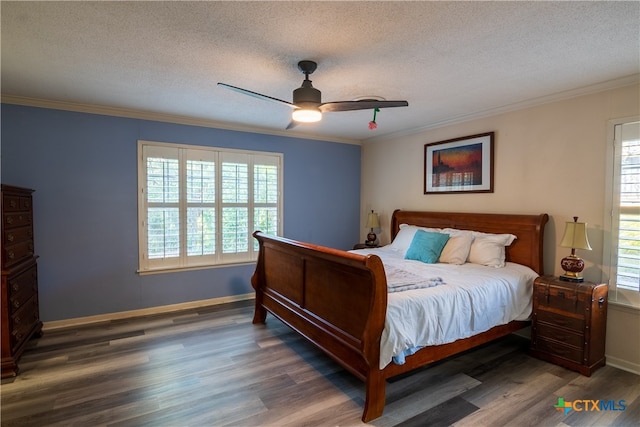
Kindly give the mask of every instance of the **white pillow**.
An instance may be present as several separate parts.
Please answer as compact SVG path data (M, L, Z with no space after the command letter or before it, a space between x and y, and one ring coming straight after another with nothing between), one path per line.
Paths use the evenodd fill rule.
M441 231L442 233L449 234L450 237L440 255L439 262L460 265L465 263L469 255L473 240L474 240L473 232L465 230L461 230L446 228Z
M493 234L477 232L473 231L474 237L467 260L467 262L499 268L505 266L505 247L510 245L517 237L511 234Z
M390 248L396 251L400 252L404 255L408 249L411 244L415 234L418 229L430 232L440 232L440 229L421 227L405 224L400 224L398 233L395 237L393 241L390 245Z

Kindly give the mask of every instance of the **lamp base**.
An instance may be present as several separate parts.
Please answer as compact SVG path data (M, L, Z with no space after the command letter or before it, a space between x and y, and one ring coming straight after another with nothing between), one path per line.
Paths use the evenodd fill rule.
M561 266L565 272L564 274L559 277L560 280L574 282L583 282L584 280L581 274L584 268L584 261L580 258L572 254L561 260Z
M370 246L377 246L376 242L377 238L376 234L372 230L367 236L367 240L365 241L365 245Z

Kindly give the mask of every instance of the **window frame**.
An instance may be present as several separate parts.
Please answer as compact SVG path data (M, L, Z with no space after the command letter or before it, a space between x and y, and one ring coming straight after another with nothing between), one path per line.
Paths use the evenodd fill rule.
M608 120L605 178L605 193L604 214L603 265L602 274L604 283L609 283L609 302L640 310L640 291L617 287L618 237L618 225L619 217L614 213L620 209L615 205L619 203L620 177L620 155L616 150L616 126L640 121L640 115Z
M283 219L283 153L223 148L142 140L138 140L137 160L138 172L137 192L138 200L138 273L142 275L250 264L255 263L258 253L252 234L254 230L254 209L267 206L276 209L276 235L282 235ZM147 215L150 205L146 197L147 183L147 168L145 150L163 152L176 152L179 163L179 200L177 204L180 214L180 245L179 256L162 259L148 259L148 242ZM246 203L234 203L233 206L247 206L247 251L229 253L222 250L222 209L230 204L222 202L222 163L229 159L236 159L240 162L247 161L248 196ZM186 236L187 210L194 207L202 206L215 209L215 254L205 255L187 255ZM200 203L188 202L186 193L187 179L186 162L193 159L194 153L201 153L202 157L215 162L215 200ZM256 202L254 195L254 166L266 164L277 167L277 202L262 203Z

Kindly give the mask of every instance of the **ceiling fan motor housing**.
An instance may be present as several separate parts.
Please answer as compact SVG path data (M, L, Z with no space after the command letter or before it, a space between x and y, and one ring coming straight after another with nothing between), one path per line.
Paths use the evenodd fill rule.
M304 80L301 87L293 91L293 104L299 107L304 106L307 104L312 104L315 106L321 104L321 91L312 87L310 80Z

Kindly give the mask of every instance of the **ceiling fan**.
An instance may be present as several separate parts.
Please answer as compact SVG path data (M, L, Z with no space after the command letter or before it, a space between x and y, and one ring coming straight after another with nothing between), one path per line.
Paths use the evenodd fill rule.
M321 91L313 87L309 75L313 73L317 67L316 62L309 60L303 60L298 63L298 68L305 76L301 86L293 91L293 103L234 86L218 82L219 86L261 99L276 102L287 106L293 109L291 122L287 127L288 130L300 123L308 123L320 121L322 117L322 113L327 112L334 112L409 106L407 101L391 101L375 99L363 99L348 101L340 101L323 103L321 100Z

